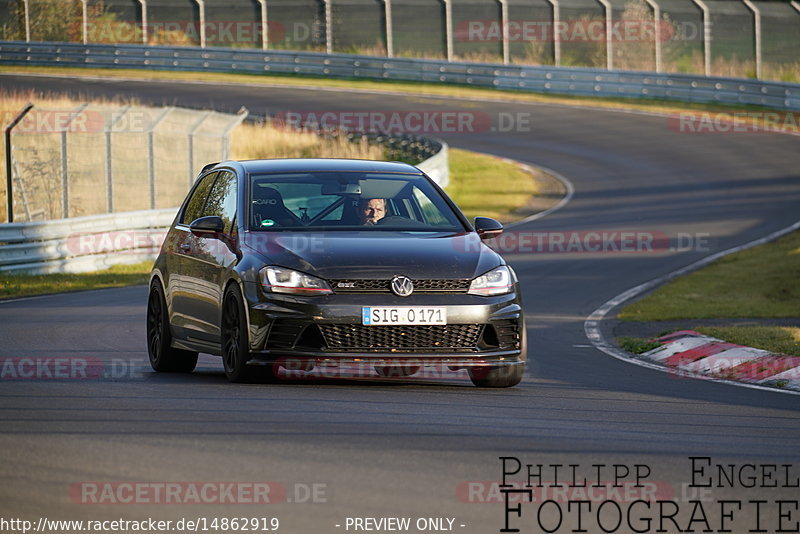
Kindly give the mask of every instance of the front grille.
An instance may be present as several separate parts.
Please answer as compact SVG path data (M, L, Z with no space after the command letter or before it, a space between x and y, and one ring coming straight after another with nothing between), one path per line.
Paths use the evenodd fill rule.
M395 351L414 352L440 352L477 351L478 342L484 325L479 324L366 326L355 324L319 324L327 349L333 351L357 350L364 352L391 352Z
M391 292L391 280L375 280L343 279L341 280L330 280L330 285L336 293L382 292L387 293ZM421 280L413 280L414 292L455 292L466 293L469 289L471 280L467 279L426 279Z

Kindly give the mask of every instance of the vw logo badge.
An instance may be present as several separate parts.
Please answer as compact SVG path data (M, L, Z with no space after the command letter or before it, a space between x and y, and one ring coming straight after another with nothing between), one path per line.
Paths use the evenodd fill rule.
M412 281L408 278L404 276L395 276L391 281L391 288L394 293L399 296L404 297L411 295L413 291L413 285Z

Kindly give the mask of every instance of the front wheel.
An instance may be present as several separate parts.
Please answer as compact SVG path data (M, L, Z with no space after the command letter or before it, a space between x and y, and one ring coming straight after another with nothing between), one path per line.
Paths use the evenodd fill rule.
M221 332L221 341L223 365L226 376L230 382L238 383L253 381L258 378L270 378L271 367L252 366L247 363L250 358L247 333L247 324L242 296L235 285L231 285L226 291L223 301Z
M166 303L160 283L155 279L151 285L148 301L147 316L147 341L149 358L152 368L159 372L179 372L188 373L193 371L197 364L198 353L174 348L171 345L171 336Z

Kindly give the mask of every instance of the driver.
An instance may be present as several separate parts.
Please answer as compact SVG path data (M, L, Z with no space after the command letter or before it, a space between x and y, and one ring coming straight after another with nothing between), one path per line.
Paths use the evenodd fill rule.
M375 198L371 199L362 199L359 203L358 213L362 224L365 225L374 225L386 215L386 200L382 198Z

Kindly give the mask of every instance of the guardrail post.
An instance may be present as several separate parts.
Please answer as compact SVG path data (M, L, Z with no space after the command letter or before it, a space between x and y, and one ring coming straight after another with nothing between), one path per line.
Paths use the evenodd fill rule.
M24 18L26 42L31 42L30 21L30 17L29 0L23 0Z
M710 10L703 0L691 0L703 11L703 25L704 35L703 39L704 45L704 73L707 77L711 75L711 41L712 35L710 15Z
M84 103L75 111L71 114L68 120L64 125L61 131L61 143L62 199L62 218L69 218L69 196L68 157L67 134L72 122L88 105L88 103Z
M598 0L600 4L604 7L605 15L605 22L606 30L605 34L607 61L607 70L612 70L613 68L613 8L608 0Z
M333 53L333 39L332 16L332 11L331 0L323 0L324 4L325 18L326 46L326 51L329 55Z
M392 5L391 0L383 0L384 2L385 34L387 50L387 57L394 57L393 42L393 32L392 9Z
M155 178L155 166L154 143L154 133L155 129L158 125L173 109L171 106L163 110L150 127L148 134L148 151L149 173L150 206L150 209L155 209L155 199L156 195Z
M148 41L148 19L147 0L138 0L141 9L142 17L142 42L145 46Z
M206 35L205 12L205 4L204 0L194 0L197 4L199 9L200 39L200 48L206 48Z
M445 11L445 27L446 51L447 61L453 61L454 57L453 44L453 35L452 12L452 0L442 0Z
M498 0L500 5L501 13L502 41L502 47L503 63L507 66L510 62L510 42L508 12L508 0Z
M268 25L268 16L267 5L266 0L257 0L260 5L260 11L262 31L261 33L262 41L262 49L267 51L268 47L268 38L269 34Z
M656 72L658 73L662 72L662 42L661 19L661 10L659 4L654 0L645 0L652 7L654 19L655 59Z
M558 30L560 23L560 7L559 0L547 0L547 2L551 4L553 11L553 27L552 25L553 33L553 55L554 65L557 67L561 65L561 43L560 33Z
M760 9L755 4L749 0L743 0L743 3L753 12L754 20L755 51L756 71L756 76L758 80L762 79L762 22Z
M82 8L82 41L84 45L88 44L88 0L81 0Z
M5 128L5 154L6 176L7 210L7 223L13 223L13 191L12 158L12 153L11 134L13 129L35 105L29 102Z

